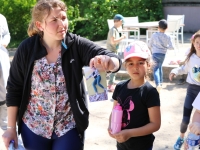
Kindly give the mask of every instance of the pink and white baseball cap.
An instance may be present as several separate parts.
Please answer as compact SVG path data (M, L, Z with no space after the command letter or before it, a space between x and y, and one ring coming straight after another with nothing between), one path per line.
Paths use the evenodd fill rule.
M135 41L131 43L125 48L124 53L124 61L132 57L138 57L146 59L150 57L151 55L151 53L146 43L145 43L141 41Z

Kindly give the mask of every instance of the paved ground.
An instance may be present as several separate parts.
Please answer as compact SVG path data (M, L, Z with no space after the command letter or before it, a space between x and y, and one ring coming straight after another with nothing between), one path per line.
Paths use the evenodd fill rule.
M177 80L170 82L166 79L163 84L163 88L160 94L161 103L162 123L160 130L155 133L156 139L154 145L154 150L173 150L172 146L177 137L179 133L179 127L182 115L183 104L185 96L187 84L181 85L176 84ZM107 133L108 122L108 118L112 108L112 103L110 100L113 93L109 93L109 100L100 102L92 102L94 103L89 102L90 120L90 124L86 132L85 146L85 150L116 150L115 145L115 140L109 137ZM166 58L165 63L167 66L169 60L178 58L182 59L183 55L183 51L189 47L190 47L189 40L192 34L185 34L185 44L180 44L179 54L175 56L173 51L169 51ZM100 41L95 43L105 47L105 41ZM3 145L1 138L0 139L0 150L4 150ZM13 55L15 51L11 51L10 54ZM151 81L152 85L155 84ZM0 130L0 135L2 132Z

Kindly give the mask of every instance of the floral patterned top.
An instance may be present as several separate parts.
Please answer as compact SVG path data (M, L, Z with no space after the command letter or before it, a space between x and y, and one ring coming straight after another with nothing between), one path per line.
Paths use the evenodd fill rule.
M22 119L29 129L36 134L46 138L51 139L52 133L55 132L58 137L60 137L73 128L75 128L75 123L73 115L70 104L68 100L68 93L67 93L65 80L62 69L61 62L61 52L55 64L48 64L46 57L40 59L35 61L33 70L32 74L30 100L25 113Z

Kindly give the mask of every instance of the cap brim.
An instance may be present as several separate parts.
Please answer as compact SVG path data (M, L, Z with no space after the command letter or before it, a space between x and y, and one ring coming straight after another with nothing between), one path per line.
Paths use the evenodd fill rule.
M149 56L144 54L138 53L133 53L131 54L130 54L124 58L124 62L125 61L128 59L132 57L137 57L147 59L148 57Z

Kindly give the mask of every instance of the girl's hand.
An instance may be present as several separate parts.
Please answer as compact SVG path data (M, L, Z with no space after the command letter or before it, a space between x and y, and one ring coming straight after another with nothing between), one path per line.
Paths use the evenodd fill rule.
M169 75L169 79L171 82L173 78L176 77L174 73L170 73Z
M117 71L118 65L119 67L119 62L117 58L112 57L112 58L106 55L98 55L96 56L90 60L90 66L91 68L94 67L98 69L98 70L107 71L105 72L109 71L113 71L111 70L116 69ZM117 62L118 64L116 64Z
M195 134L198 135L200 134L200 123L196 122L195 122L189 125L189 127L190 131Z
M15 129L7 129L2 136L2 138L4 142L5 147L8 149L9 145L11 140L14 140L15 146L16 149L18 146L18 142L17 133Z
M131 136L128 134L130 133L128 129L124 130L123 130L118 133L114 134L113 135L116 140L120 143L122 143L128 140Z
M189 149L186 139L184 142L184 150L188 150L188 147Z
M110 127L108 127L108 133L110 137L115 138L112 133L112 131Z

